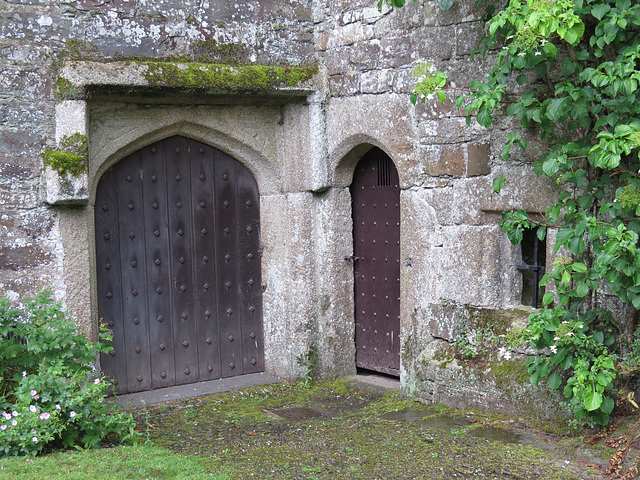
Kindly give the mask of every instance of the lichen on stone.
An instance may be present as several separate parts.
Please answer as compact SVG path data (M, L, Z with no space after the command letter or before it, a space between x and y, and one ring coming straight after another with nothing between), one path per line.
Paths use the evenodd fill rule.
M63 176L67 174L78 177L87 171L88 159L88 145L86 136L79 133L74 134L63 138L58 149L45 150L41 155L45 165L57 171L59 175Z

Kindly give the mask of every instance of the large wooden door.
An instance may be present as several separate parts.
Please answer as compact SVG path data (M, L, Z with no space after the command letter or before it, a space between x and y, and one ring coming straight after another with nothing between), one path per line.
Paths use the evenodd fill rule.
M381 149L373 148L358 163L351 188L354 238L355 322L356 363L358 367L399 376L400 362L399 320L400 314L400 218L398 173L391 159Z
M250 172L237 161L221 151L185 137L175 136L147 146L122 160L103 176L97 188L95 211L95 226L98 306L100 321L113 331L112 351L102 355L101 364L106 375L115 379L117 393L133 392L262 371L264 367L262 335L262 299L259 242L259 196L256 182Z

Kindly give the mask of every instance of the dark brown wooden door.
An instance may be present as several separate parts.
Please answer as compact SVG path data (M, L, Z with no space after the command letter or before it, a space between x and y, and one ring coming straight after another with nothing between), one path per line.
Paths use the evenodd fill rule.
M113 331L112 351L102 355L101 364L106 375L115 379L117 393L133 392L262 371L264 367L263 355L261 278L259 244L259 196L256 182L250 172L232 157L209 146L184 137L175 136L150 145L123 159L101 178L96 194L95 221L98 306L100 321Z
M373 148L361 159L356 168L351 188L354 229L354 257L356 342L356 363L358 367L399 376L400 364L400 344L399 340L400 318L400 216L399 199L400 195L398 173L391 159L381 149Z

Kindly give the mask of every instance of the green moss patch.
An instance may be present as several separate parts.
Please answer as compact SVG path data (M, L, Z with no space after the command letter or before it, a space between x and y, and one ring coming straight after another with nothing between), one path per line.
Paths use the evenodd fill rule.
M147 69L144 75L150 86L177 88L191 90L211 90L225 92L263 93L282 87L293 87L309 79L318 72L318 65L300 67L247 65L243 66L232 66L220 64L196 63L146 62Z
M77 133L62 139L60 149L50 150L45 150L41 155L45 164L55 170L62 176L69 174L75 177L79 176L87 171L88 159L88 151L87 136Z
M571 460L570 465L545 449L490 440L469 434L480 424L505 425L515 423L506 417L496 420L477 412L465 412L439 406L425 407L393 391L383 394L358 383L339 381L316 381L309 388L283 383L171 402L138 409L136 413L141 422L140 429L146 431L151 442L181 454L200 458L202 466L212 472L227 471L232 479L258 478L265 479L320 479L427 478L435 480L456 478L477 479L562 480L595 478L583 467ZM318 417L300 420L287 420L276 416L277 410L289 407L301 407L317 411ZM461 419L463 426L457 429L438 428L423 419L427 415Z

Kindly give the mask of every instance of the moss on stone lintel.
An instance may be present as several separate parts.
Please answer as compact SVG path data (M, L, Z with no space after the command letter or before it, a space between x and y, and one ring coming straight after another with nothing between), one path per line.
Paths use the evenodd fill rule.
M144 62L147 67L144 75L150 86L176 88L190 90L211 90L219 92L250 93L263 93L273 91L283 87L293 87L309 79L318 72L318 65L298 66L270 66L258 65L232 66L219 64L197 63L176 63L160 61L156 62Z

